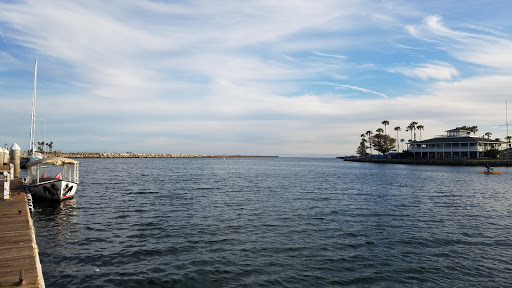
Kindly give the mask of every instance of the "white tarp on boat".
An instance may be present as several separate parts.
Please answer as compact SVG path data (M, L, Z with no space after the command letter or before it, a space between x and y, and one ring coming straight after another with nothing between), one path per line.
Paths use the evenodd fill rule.
M61 157L50 157L48 158L40 159L28 162L27 164L27 168L39 164L55 165L74 164L78 164L79 162L75 160L67 158Z
M79 162L75 160L67 158L61 157L51 157L42 159L30 161L26 164L27 166L27 184L31 185L35 184L39 184L42 179L41 178L45 170L50 169L53 167L58 168L60 173L52 178L59 178L59 179L75 183L79 182L78 170L78 166Z

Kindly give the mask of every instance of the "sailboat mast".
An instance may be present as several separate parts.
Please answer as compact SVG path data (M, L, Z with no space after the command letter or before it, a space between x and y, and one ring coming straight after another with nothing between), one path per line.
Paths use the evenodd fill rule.
M33 96L32 111L32 120L31 125L30 138L31 156L35 158L35 135L36 109L36 101L37 71L37 59L35 62L34 84Z

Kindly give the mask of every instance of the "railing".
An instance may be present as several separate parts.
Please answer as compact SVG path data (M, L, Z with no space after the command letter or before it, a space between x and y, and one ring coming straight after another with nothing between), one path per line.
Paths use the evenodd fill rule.
M479 151L481 152L491 149L489 148L485 149L485 147L483 147L479 146L479 147L472 146L470 147L419 147L410 147L411 152L421 152L419 151L426 152L430 151L435 152L444 152L442 151L448 152L452 151L457 152Z
M7 200L11 199L10 196L10 180L13 178L14 174L14 165L12 164L8 165L10 166L9 172L6 171L1 174L0 175L3 175L3 178L0 178L0 181L4 181L3 186L3 200Z

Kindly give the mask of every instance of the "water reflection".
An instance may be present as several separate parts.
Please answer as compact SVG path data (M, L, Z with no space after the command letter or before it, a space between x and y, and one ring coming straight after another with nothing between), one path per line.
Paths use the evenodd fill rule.
M36 213L38 217L41 217L47 221L71 221L76 222L77 215L76 206L76 199L69 199L63 202L41 201L34 201L34 208Z
M48 233L47 236L53 239L58 239L67 241L74 240L77 228L78 211L75 199L69 199L62 202L34 201L34 217L37 217L37 224L36 229L38 232L38 236L41 235L40 231L44 231Z

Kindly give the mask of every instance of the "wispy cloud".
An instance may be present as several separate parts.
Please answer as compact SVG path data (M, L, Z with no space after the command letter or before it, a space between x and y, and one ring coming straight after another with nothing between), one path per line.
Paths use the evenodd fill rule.
M483 34L461 31L449 28L444 24L443 19L440 15L432 15L425 17L421 25L409 25L405 26L406 31L412 36L421 40L437 43L437 48L447 51L453 57L458 60L496 68L510 70L512 67L512 57L510 57L512 46L512 40L495 36L503 33L494 32ZM485 29L479 29L484 32L490 28Z
M332 83L326 82L323 83L326 84L334 86L340 88L344 88L351 89L377 95L381 96L385 98L388 98L388 96L382 93L377 92L369 89L353 86L349 85Z
M313 52L314 54L319 56L330 57L340 59L347 59L347 57L342 55L338 55L332 54L322 53L314 51Z
M438 80L451 80L459 76L459 72L456 68L449 64L440 62L433 63L419 64L412 67L398 67L387 70L394 73L400 73L405 75L411 77L419 78L423 80L433 79Z

